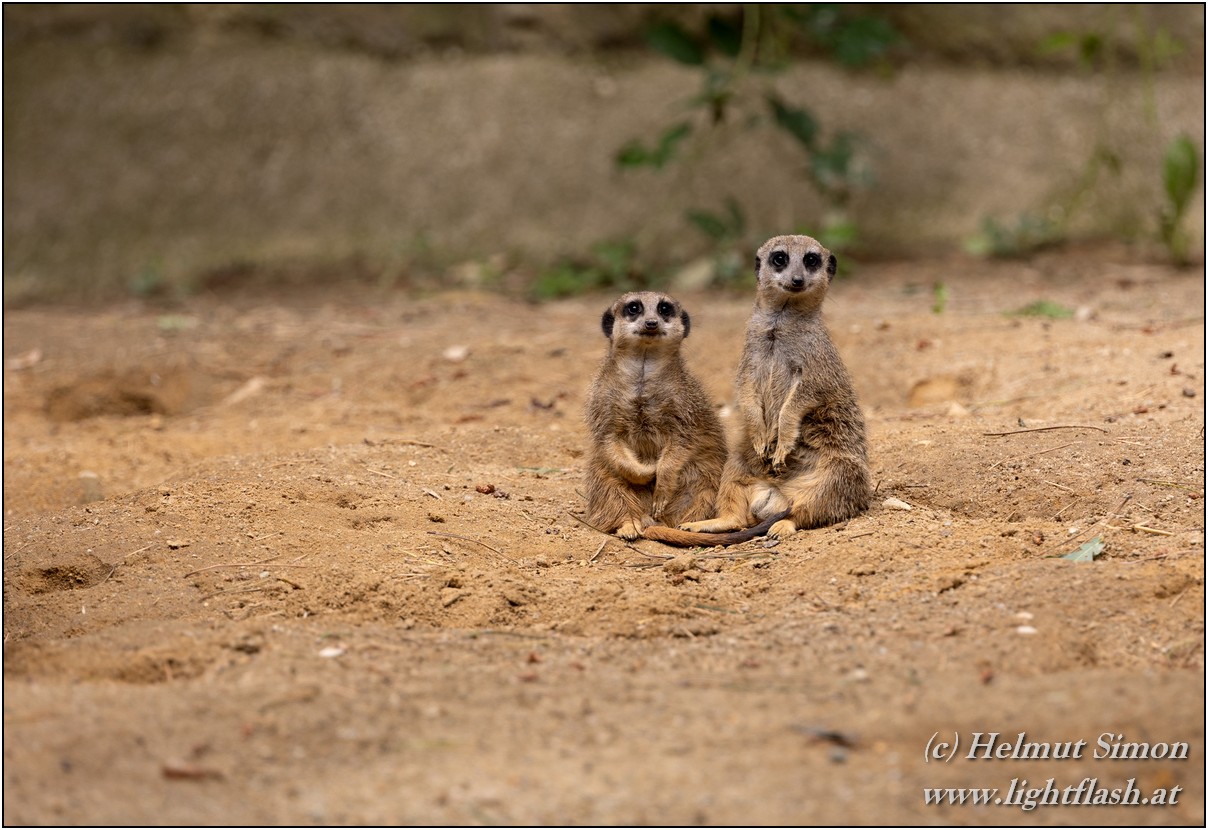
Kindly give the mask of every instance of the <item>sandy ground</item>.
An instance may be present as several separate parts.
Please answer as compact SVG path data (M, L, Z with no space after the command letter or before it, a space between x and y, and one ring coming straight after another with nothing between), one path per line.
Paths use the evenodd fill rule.
M683 554L647 541L632 548L580 525L584 389L606 345L596 323L609 295L536 306L474 292L419 297L346 286L285 297L214 295L163 308L131 303L97 310L31 309L7 312L4 333L4 823L9 824L437 824L1204 823L1204 286L1202 268L1180 273L1089 248L1016 263L868 264L834 288L827 317L867 412L877 499L865 516L781 542ZM751 297L738 293L682 296L695 321L686 356L724 413ZM1087 794L1174 801L1160 805L1026 807L1028 789L1077 787ZM1007 746L1086 741L1065 760L968 757L978 737ZM989 806L927 804L924 788L998 788ZM1078 310L1069 320L1005 315L1038 299ZM1093 562L1060 559L1094 537L1106 545ZM942 314L932 312L936 279L950 292Z

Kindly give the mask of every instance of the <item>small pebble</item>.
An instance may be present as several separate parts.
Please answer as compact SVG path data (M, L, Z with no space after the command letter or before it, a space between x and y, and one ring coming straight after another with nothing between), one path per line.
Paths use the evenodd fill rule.
M1037 633L1037 629L1029 625L1022 625L1024 626L1019 626L1016 630L1017 633L1023 635L1033 635Z
M913 510L913 507L909 504L899 499L892 497L883 500L882 506L886 508L909 511Z
M665 562L663 568L667 573L674 574L681 574L689 570L697 567L696 558L688 553L669 560Z
M79 474L79 481L81 489L83 503L89 503L104 500L99 474L91 471L84 471Z

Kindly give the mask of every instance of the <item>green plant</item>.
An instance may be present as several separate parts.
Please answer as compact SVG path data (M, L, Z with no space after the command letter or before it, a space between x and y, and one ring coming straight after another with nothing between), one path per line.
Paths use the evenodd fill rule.
M1042 317L1050 319L1066 319L1074 317L1074 311L1049 300L1038 300L1007 314L1011 316L1023 316Z
M973 255L1006 258L1024 256L1044 247L1057 243L1064 236L1064 229L1057 223L1045 217L1030 213L1024 213L1017 218L1013 224L1005 224L988 217L983 219L981 230L966 240L965 249Z
M731 196L724 202L724 211L717 212L695 209L685 211L686 220L706 237L711 248L713 279L724 284L734 282L746 276L747 272L743 265L743 259L736 254L745 235L747 224L745 214L740 205Z
M1078 177L1045 213L1051 220L1026 214L1013 229L986 219L981 233L967 245L971 251L996 256L1014 256L1065 237L1069 226L1101 186L1105 177L1118 178L1123 174L1126 155L1119 143L1124 140L1108 118L1112 102L1123 99L1118 89L1118 64L1131 43L1140 72L1142 122L1149 127L1156 143L1159 129L1155 89L1155 74L1180 55L1184 47L1172 34L1161 27L1151 28L1141 5L1110 5L1103 10L1095 28L1080 32L1058 32L1041 41L1037 50L1043 54L1072 51L1082 71L1102 77L1105 103L1099 114L1098 133ZM1157 236L1176 263L1186 263L1189 239L1181 224L1198 180L1199 156L1191 139L1181 135L1166 145L1162 166L1163 204L1158 215ZM1124 214L1117 221L1118 234L1128 237L1145 224L1143 217Z
M588 291L606 288L627 291L650 284L650 279L635 263L635 244L629 240L599 242L592 247L588 256L575 259L564 259L539 274L532 287L532 294L538 299L550 299L580 294Z
M692 138L736 122L746 129L770 125L792 139L804 157L799 172L828 206L819 237L829 247L840 250L855 243L857 226L849 214L852 195L872 182L868 166L861 160L860 139L855 133L827 131L809 108L786 99L775 87L774 76L788 67L794 50L805 46L850 68L885 66L886 56L901 36L882 18L839 4L796 5L744 5L737 14L713 13L694 31L668 19L650 26L644 34L648 45L662 56L700 71L700 90L685 103L696 116L670 124L649 144L636 139L622 146L614 159L622 169L648 168L660 170L683 155ZM740 244L746 229L745 217L736 199L728 197L722 214L697 208L686 212L687 220L709 238L716 249Z
M950 295L948 288L943 281L936 281L933 285L933 299L932 312L938 315L944 312Z
M1198 182L1199 157L1193 142L1185 135L1181 135L1170 141L1163 160L1163 179L1166 201L1159 218L1160 237L1174 260L1181 265L1187 263L1188 236L1182 225L1182 220Z
M147 297L160 296L167 291L169 284L169 279L160 261L153 261L145 265L138 274L130 278L127 282L127 290L132 294L139 297Z

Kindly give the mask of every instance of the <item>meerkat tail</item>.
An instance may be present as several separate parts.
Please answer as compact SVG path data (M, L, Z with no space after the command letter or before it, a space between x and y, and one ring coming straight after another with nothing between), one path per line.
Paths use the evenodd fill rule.
M676 547L709 547L720 546L725 547L737 544L765 535L775 522L790 516L790 511L786 510L773 515L753 527L738 531L715 533L686 531L661 525L655 525L645 528L642 537Z

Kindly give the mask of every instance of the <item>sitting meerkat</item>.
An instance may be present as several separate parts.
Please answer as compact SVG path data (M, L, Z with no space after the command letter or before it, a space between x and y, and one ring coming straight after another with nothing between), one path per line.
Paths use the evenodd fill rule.
M777 236L762 244L756 256L757 296L737 374L738 439L729 456L718 491L716 518L679 522L679 531L661 531L658 540L682 546L732 544L727 537L743 536L726 531L766 529L768 537L785 538L800 529L823 526L848 519L867 509L871 496L864 421L849 377L823 323L821 307L836 269L836 258L811 236Z
M681 344L690 332L690 318L675 299L655 291L623 294L602 316L602 328L609 341L609 350L598 371L587 397L585 413L591 436L586 482L589 524L630 541L642 536L644 527L659 522L669 525L710 517L726 456L725 434L703 386L686 368L681 357Z

